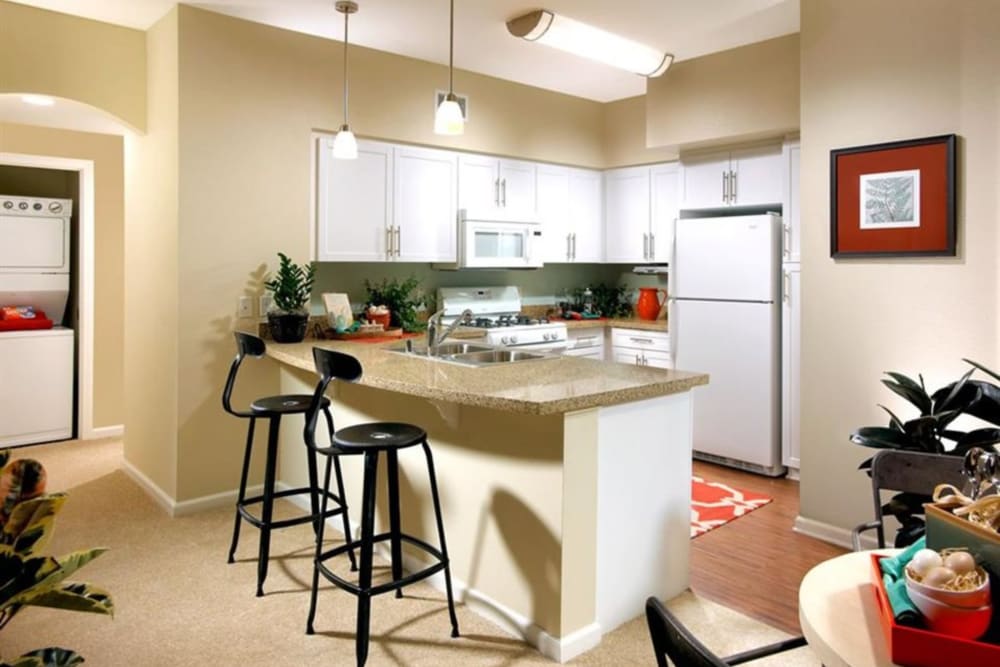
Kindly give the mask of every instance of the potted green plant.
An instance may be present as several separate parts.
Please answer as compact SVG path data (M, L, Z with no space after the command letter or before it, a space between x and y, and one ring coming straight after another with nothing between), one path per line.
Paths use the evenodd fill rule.
M273 309L267 313L270 334L273 340L280 343L300 343L306 335L309 317L308 305L315 277L315 266L311 264L299 266L283 253L279 252L279 268L271 279L265 282L265 287L272 295Z
M10 450L0 450L0 590L0 631L24 607L37 606L112 615L114 609L112 600L108 592L93 585L66 581L67 577L107 550L103 548L79 550L61 557L43 556L38 553L50 539L56 515L68 497L64 493L44 494L46 474L41 464L31 459L19 459L8 462ZM0 664L22 667L66 667L81 664L84 660L80 655L70 649L51 647L32 651L8 663L0 656Z
M887 372L889 379L881 380L885 386L918 409L918 417L904 421L885 406L879 405L889 416L888 426L867 426L859 428L850 435L850 442L872 448L918 451L942 455L963 456L974 447L990 448L1000 441L1000 429L991 426L967 431L957 430L951 427L953 421L964 414L979 418L995 426L1000 424L1000 388L990 382L971 379L972 374L978 369L998 380L999 375L974 361L962 359L974 367L957 380L931 393L926 389L922 375L918 375L919 382L900 373ZM932 501L928 495L901 493L891 498L883 508L883 513L892 515L901 523L895 542L897 547L906 546L924 534L923 504ZM870 471L872 458L860 464L859 469Z
M390 310L390 327L401 327L404 332L416 332L423 331L427 325L418 317L418 308L424 303L424 296L418 292L419 281L412 276L404 280L385 278L376 284L366 279L364 283L366 291L366 308L384 306Z

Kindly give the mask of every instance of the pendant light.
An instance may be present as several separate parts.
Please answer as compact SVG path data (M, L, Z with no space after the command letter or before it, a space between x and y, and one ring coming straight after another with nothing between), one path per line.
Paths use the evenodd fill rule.
M458 103L458 99L453 92L453 71L454 35L454 0L450 0L450 26L449 49L449 92L436 110L434 128L435 134L448 135L461 135L464 131L464 118L461 108Z
M358 3L348 0L340 0L334 5L337 11L344 14L344 22L343 91L344 121L334 140L333 147L333 157L339 159L356 159L358 154L357 141L348 124L348 16L358 11Z

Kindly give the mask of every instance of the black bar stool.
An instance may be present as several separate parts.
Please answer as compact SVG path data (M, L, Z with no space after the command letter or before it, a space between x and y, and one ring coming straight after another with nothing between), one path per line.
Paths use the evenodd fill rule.
M320 534L324 519L341 514L346 536L351 534L339 462L336 456L330 457L336 469L337 494L329 492L329 482L321 489L318 484L315 456L307 449L309 486L278 491L274 491L279 428L282 416L293 414L305 414L311 407L313 396L307 394L270 396L253 401L248 411L234 410L231 404L231 397L239 368L246 357L261 358L265 352L265 343L260 337L241 332L234 332L237 354L231 366L223 392L222 401L224 409L235 416L249 420L248 430L235 515L233 535L227 562L233 563L239 539L241 519L260 529L257 575L257 597L263 596L263 584L267 576L271 530L312 522L316 535ZM269 419L269 426L263 490L261 495L246 498L246 488L257 419ZM273 520L273 499L309 493L311 510L309 514L277 521ZM329 411L329 400L325 399L318 407L324 412L332 433L332 417ZM255 516L250 508L260 503L260 517ZM333 500L336 505L332 510L327 508L328 500ZM354 567L354 555L351 549L349 556ZM319 498L323 494L322 511Z
M323 552L323 528L321 524L317 537L311 599L307 622L307 634L314 634L313 622L315 616L320 573L338 587L358 597L356 644L357 665L364 665L368 652L371 597L394 590L397 598L402 596L402 588L443 571L453 637L460 636L454 604L450 570L433 460L424 430L412 424L389 422L366 423L332 431L332 447L317 448L314 437L318 412L326 400L325 391L333 378L353 383L363 375L360 362L352 356L316 347L312 350L317 371L321 378L316 388L306 420L304 439L309 447L329 457L326 467L325 484L328 489L330 482L330 458L335 462L339 454L364 454L361 538ZM422 446L425 455L440 545L440 549L402 532L400 528L398 469L398 450L417 445ZM374 535L376 484L379 454L386 453L390 526L388 531ZM325 565L326 561L356 547L360 549L360 571L357 585L353 584L335 574ZM373 549L375 542L390 541L392 581L372 586ZM404 541L430 554L437 561L422 570L403 576L402 567L402 545ZM327 499L323 496L321 512L325 511Z

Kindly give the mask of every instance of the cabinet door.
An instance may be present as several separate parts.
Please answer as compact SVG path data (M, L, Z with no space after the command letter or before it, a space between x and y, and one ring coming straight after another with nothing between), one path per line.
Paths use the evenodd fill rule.
M358 141L358 158L354 160L339 160L332 157L333 137L325 137L319 141L319 158L316 261L376 261L389 259L387 237L392 224L393 166L392 146L378 142Z
M543 250L542 257L544 263L570 262L572 258L569 222L571 196L570 191L570 172L568 168L550 165L539 165L537 169L537 215L543 226Z
M640 357L642 364L646 366L664 369L673 369L672 357L669 353L646 351L642 351Z
M801 338L800 271L798 266L785 268L783 272L782 337L782 454L783 464L796 469L800 469L800 344Z
M522 216L526 218L534 218L536 214L536 163L507 160L499 160L500 206L507 212L507 216Z
M569 214L570 231L573 235L571 246L574 261L581 262L598 263L604 261L604 240L603 176L600 172L577 169L571 169L569 179Z
M657 165L651 169L651 235L649 260L656 262L670 262L672 258L675 223L679 213L679 170L676 163Z
M605 177L605 223L605 258L608 263L625 262L647 262L650 213L650 167L637 167L607 171Z
M457 216L457 155L446 151L402 146L396 146L394 154L394 207L396 259L404 261L445 261L452 262L456 260Z
M458 186L459 208L477 211L492 211L499 207L500 202L499 179L497 174L498 168L498 159L489 156L471 155L462 154L459 158L459 175Z
M612 352L613 360L617 363L621 363L633 365L641 365L641 351L633 349L625 348L613 347Z
M785 178L785 192L783 218L783 262L800 262L800 210L799 187L800 147L798 143L786 145L787 160L785 162L786 169Z
M683 208L710 208L726 206L727 202L726 194L727 184L724 177L730 168L728 153L682 158L681 176Z
M731 188L732 195L730 203L742 206L781 203L783 199L784 168L780 145L748 149L734 150L731 154L731 168L735 176Z

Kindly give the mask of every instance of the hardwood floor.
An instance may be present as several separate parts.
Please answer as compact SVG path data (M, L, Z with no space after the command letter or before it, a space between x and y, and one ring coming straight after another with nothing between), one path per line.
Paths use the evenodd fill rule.
M792 528L799 509L798 482L782 478L773 479L695 460L693 472L706 480L725 483L740 489L767 494L774 499L771 503L719 528L697 537L692 541L691 564L691 588L698 594L790 633L799 635L798 608L798 586L803 577L815 564L846 552L842 548L796 533Z

